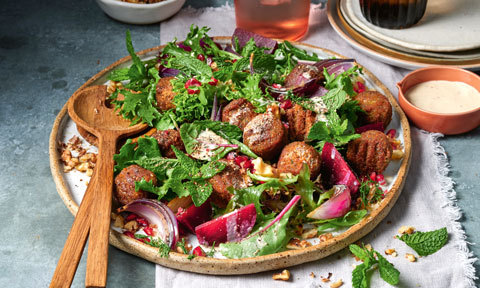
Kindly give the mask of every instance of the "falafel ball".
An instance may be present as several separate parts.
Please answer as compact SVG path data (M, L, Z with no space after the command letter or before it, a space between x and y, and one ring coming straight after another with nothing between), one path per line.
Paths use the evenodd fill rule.
M271 161L276 158L287 143L287 132L281 120L276 117L271 113L263 113L265 114L260 114L255 117L245 126L243 134L243 143L249 147L255 154L266 160Z
M304 109L301 105L296 104L291 108L286 110L285 113L289 125L288 130L288 135L291 141L304 141L307 137L310 130L316 121L316 113L312 111Z
M181 151L185 152L185 147L180 135L178 131L174 129L170 129L164 130L157 131L150 136L157 140L161 153L163 157L175 159L176 155L171 147L172 145Z
M219 173L214 176L207 181L212 184L213 190L210 199L212 203L221 208L225 208L232 196L234 195L229 192L227 188L232 187L235 189L242 189L246 188L252 184L252 182L250 178L247 174L246 170L235 164L233 160L220 159L219 161L226 164L226 167Z
M366 124L382 123L384 128L386 128L390 122L392 118L392 107L386 96L376 91L365 91L358 94L355 98L358 102L359 106L366 112L366 115L363 115L359 118Z
M171 109L175 109L176 107L173 102L174 96L175 96L175 92L173 92L173 87L170 81L171 80L175 78L176 77L171 76L169 77L165 77L160 79L158 82L156 89L156 93L155 97L157 104L157 108L161 111L166 111Z
M284 147L281 153L279 160L277 164L277 169L278 173L290 173L298 176L305 162L308 166L310 171L310 178L315 179L319 175L321 166L321 156L319 152L313 147L303 142L298 141L290 143Z
M316 67L312 65L302 64L297 64L292 70L285 78L284 87L291 88L301 86L312 79L316 79L318 83L324 80L323 71L321 71Z
M392 147L386 135L380 131L374 130L370 130L365 132L361 133L361 137L354 140L348 144L347 155L347 160L354 170L361 175L367 175L372 172L381 173L385 170L391 160L392 152Z
M135 200L149 197L148 196L148 192L141 190L135 191L135 182L140 181L143 179L148 182L152 181L153 185L156 185L157 179L154 173L140 166L136 165L130 165L122 170L115 178L115 185L114 194L117 200L123 205L125 205Z
M257 114L254 110L255 108L250 102L243 98L239 98L241 99L236 99L232 101L224 107L222 114L222 121L239 127L243 131L248 122L254 118Z

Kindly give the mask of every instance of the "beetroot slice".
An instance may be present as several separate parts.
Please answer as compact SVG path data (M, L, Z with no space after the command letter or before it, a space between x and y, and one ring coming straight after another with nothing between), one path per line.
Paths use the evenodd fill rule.
M201 205L201 206L197 207L193 205L186 209L179 208L179 209L176 215L177 221L185 228L189 230L193 233L195 232L195 227L210 220L212 217L212 207L209 200Z
M244 47L247 42L252 38L253 38L256 44L256 46L260 47L269 48L269 50L265 50L265 54L270 54L274 52L277 47L277 42L274 40L249 31L245 30L241 28L236 28L232 36L232 47L235 47L235 38L238 38L238 42L240 47Z
M367 131L372 130L376 130L381 132L385 132L384 131L383 123L381 122L376 122L378 123L369 124L356 128L355 131L356 133L360 134Z
M205 245L216 245L227 242L237 242L244 238L249 234L256 222L256 210L254 204L250 204L225 215L202 224L196 227L195 230L196 235L200 244Z
M336 149L333 144L327 142L324 146L322 152L321 159L322 157L322 174L326 181L331 185L345 185L349 188L351 193L354 194L357 192L360 185L359 181L353 171L346 162L341 155Z

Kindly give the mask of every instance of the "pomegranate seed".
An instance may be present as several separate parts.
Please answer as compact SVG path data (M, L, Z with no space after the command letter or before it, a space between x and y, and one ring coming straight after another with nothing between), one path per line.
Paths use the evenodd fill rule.
M213 76L211 77L212 81L208 82L209 85L216 86L218 82L218 79L215 79Z
M275 83L271 85L273 86L271 87L278 89L282 88L282 85Z
M187 89L187 91L189 95L198 94L200 93L200 90Z
M128 231L124 231L123 234L129 237L134 238L135 238L134 234L132 232Z
M204 61L205 60L205 56L203 54L199 54L198 56L197 54L197 59L201 61Z
M267 183L264 181L257 181L261 184Z
M206 255L202 248L199 246L197 246L192 252L192 254L196 256L200 256L205 257Z
M253 169L254 165L250 159L241 163L241 167L245 169Z
M360 93L366 91L366 89L365 85L361 82L357 81L354 86L353 88L356 93Z
M283 102L285 101L284 95L279 95L276 99L278 100L276 101Z
M370 177L370 178L372 181L376 181L376 172L371 172Z
M239 166L241 166L241 163L249 160L247 156L237 156L234 161L235 161L235 163Z
M233 59L235 60L232 60L232 64L233 63L237 62L237 59Z
M194 78L192 78L188 80L185 84L185 88L187 89L192 86L201 86L201 82L198 80Z
M291 100L289 99L286 100L280 104L280 108L284 109L285 110L290 108L293 107L293 104Z
M143 230L147 235L152 236L153 236L153 228L149 227L145 227Z
M138 218L138 215L134 213L131 213L131 214L127 216L126 221L127 222L128 222L137 218Z
M396 129L391 129L387 131L386 134L388 136L393 139L395 138L397 130L396 132Z
M285 122L282 121L282 123L285 129L289 129L289 124Z
M384 185L386 183L384 177L385 176L381 174L377 174L376 177L376 181L382 185Z
M144 218L139 218L141 217L137 218L136 217L136 222L141 226L145 227L149 226L149 225L148 221Z

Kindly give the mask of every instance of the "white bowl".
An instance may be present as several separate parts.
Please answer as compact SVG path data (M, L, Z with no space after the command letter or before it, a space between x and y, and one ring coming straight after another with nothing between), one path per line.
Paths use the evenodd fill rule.
M111 17L119 21L131 24L149 24L156 23L168 18L178 12L185 2L185 0L165 0L161 2L149 4L139 4L124 2L120 0L96 0L97 3L104 12Z

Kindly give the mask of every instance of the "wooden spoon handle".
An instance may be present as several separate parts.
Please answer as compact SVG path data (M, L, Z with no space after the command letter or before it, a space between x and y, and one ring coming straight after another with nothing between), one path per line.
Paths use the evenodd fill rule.
M70 287L83 252L89 233L91 220L90 219L92 203L95 195L96 174L95 172L92 176L82 201L63 249L49 287L51 288L64 287Z
M85 287L106 287L108 261L108 253L110 222L112 201L113 175L114 163L113 157L115 153L117 136L111 131L105 131L99 138L99 152L96 166L98 179L95 200L92 206L93 210L91 215L90 234L87 263Z

